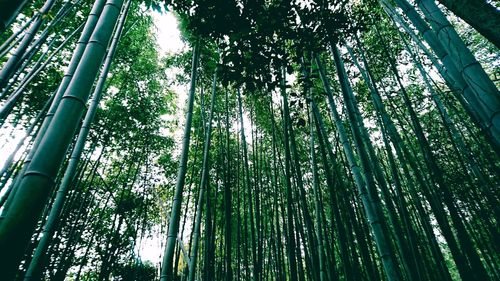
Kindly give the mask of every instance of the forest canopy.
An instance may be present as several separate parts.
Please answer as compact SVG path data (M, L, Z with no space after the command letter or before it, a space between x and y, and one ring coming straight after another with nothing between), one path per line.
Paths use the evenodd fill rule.
M491 0L226 0L12 0L0 0L0 268L1 280L265 280L318 281L363 280L416 281L439 280L487 281L500 280L500 190L500 6ZM184 46L175 52L162 50L160 29L180 30ZM159 18L174 17L179 26L158 26Z

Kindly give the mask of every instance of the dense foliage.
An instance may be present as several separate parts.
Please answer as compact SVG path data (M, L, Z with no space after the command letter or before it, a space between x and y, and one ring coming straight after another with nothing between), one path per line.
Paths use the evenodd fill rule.
M500 280L499 232L500 204L500 113L498 32L490 24L499 20L498 8L489 3L456 3L440 0L447 8L431 0L232 1L209 0L145 1L126 0L22 1L0 2L0 24L0 91L1 152L0 189L0 270L6 280L316 280L410 280ZM161 53L155 37L154 17L164 13L174 13L188 48L178 53ZM471 18L471 12L490 17L481 24ZM457 10L456 5L473 5L469 13Z

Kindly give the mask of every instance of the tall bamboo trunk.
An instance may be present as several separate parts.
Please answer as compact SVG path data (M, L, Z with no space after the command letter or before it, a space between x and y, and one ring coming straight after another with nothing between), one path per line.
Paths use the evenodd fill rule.
M446 129L454 145L459 158L468 165L466 172L470 171L475 177L471 183L476 184L483 190L490 207L495 213L496 217L500 217L500 207L492 201L496 198L490 191L491 186L485 177L479 166L479 164L475 156L466 144L455 124L448 112L437 91L430 83L431 77L429 77L421 63L417 58L415 54L405 40L402 38L404 42L406 50L410 53L414 61L414 64L419 71L426 86L430 93L431 97L439 111Z
M317 254L319 262L319 281L326 281L327 279L325 264L325 258L323 242L322 219L322 209L320 201L321 193L319 183L317 168L315 146L314 131L314 127L312 123L314 119L312 107L312 103L313 97L309 97L309 116L310 138L310 150L311 168L313 176L313 188L315 203L316 228L317 250Z
M75 73L89 41L94 31L95 27L98 22L104 6L107 0L96 0L88 17L72 56L66 72L55 94L48 110L35 138L31 149L25 160L22 168L18 175L12 183L13 189L11 197L15 194L18 185L33 159L33 157L39 146L54 116L63 96L75 74ZM9 208L7 201L4 208L4 212Z
M248 155L248 151L246 139L245 134L245 128L243 120L243 115L241 94L239 89L237 89L238 104L240 124L240 128L241 144L243 152L244 184L246 192L247 200L247 206L248 210L246 210L249 216L250 231L251 255L253 267L253 279L257 281L258 275L258 268L256 264L257 257L256 248L256 232L255 227L253 205L252 186L250 178L250 173Z
M204 146L203 151L202 174L201 178L199 196L196 208L197 212L195 220L194 231L193 229L194 234L192 246L192 250L190 254L189 272L189 276L188 281L195 281L195 271L196 267L199 243L200 232L202 215L203 209L203 202L205 198L205 189L208 189L208 173L210 169L209 164L209 156L211 140L212 123L214 112L214 107L216 92L216 82L217 77L215 71L213 78L212 93L211 97L209 114L208 123L205 134ZM206 216L209 216L208 209ZM208 195L206 200L209 200Z
M320 74L327 96L330 107L332 118L335 122L344 150L355 178L355 182L360 196L369 222L373 232L375 241L387 276L389 280L400 280L399 275L390 244L390 238L388 237L387 228L382 225L383 221L381 214L380 206L376 206L381 202L377 202L372 199L369 190L374 190L373 176L366 175L366 179L371 181L366 183L361 174L360 169L357 164L343 125L339 115L338 114L329 83L324 72L324 68L319 65ZM345 98L348 101L347 92L348 83L343 66L340 62L338 51L336 51L336 47L332 45L332 52L334 56L340 81ZM362 144L363 142L356 126L356 121L352 125L352 127L357 145L361 157L366 153ZM368 161L366 155L364 155L365 160L361 162L365 172L369 171L369 165L365 165ZM348 110L349 111L353 122L355 119L353 110ZM347 103L349 108L349 102Z
M229 99L228 92L229 91L225 90L225 119L226 137L225 150L226 148L225 158L226 170L224 186L224 196L225 218L225 236L224 240L225 244L225 254L224 258L225 272L225 281L233 281L232 258L232 204L231 181L231 174L232 168L230 154L231 156L230 135L229 110Z
M500 92L481 66L469 49L462 40L441 10L437 6L434 0L416 0L418 6L422 11L445 48L454 60L455 64L460 71L464 79L476 94L480 104L485 110L489 119L489 123L485 123L491 131L497 142L500 142ZM496 20L500 17L498 16L491 20Z
M180 211L182 203L182 199L186 173L192 122L193 110L197 75L197 71L200 51L199 40L196 41L193 51L190 91L188 97L186 116L186 121L184 131L184 138L183 138L181 155L179 161L179 168L174 196L170 216L166 245L165 245L163 261L161 270L160 281L171 281L174 279L173 272L173 264L176 241L179 229Z
M0 223L0 248L5 249L0 255L0 271L5 272L5 276L12 276L15 272L19 261L34 229L54 184L54 180L78 125L92 86L100 66L113 30L118 18L123 0L108 0L101 15L87 47L83 55L83 59L76 69L74 77L61 101L50 125L33 157L32 161L21 179L14 195L9 198L9 207L2 215L2 219ZM46 159L53 159L49 164Z
M272 130L272 160L272 176L271 181L274 188L273 198L274 214L272 222L274 223L275 227L276 235L274 239L275 241L275 247L278 252L276 254L276 269L278 276L279 281L286 281L285 272L285 263L283 255L282 245L281 240L281 233L279 213L279 207L280 205L278 201L279 187L279 178L281 169L278 169L278 157L276 141L276 126L274 110L272 100L270 100L270 107ZM274 229L271 224L272 233Z
M454 253L454 257L457 263L458 268L463 278L470 280L490 280L471 241L470 236L467 232L462 221L460 211L456 205L453 194L444 181L443 176L443 171L438 165L416 113L413 108L407 92L406 91L393 59L389 46L382 40L385 47L384 52L389 62L392 71L400 88L403 100L409 112L411 122L417 138L432 180L438 185L440 190L437 193L436 200L440 201L443 200L450 214L453 224L456 228L459 245L455 246L453 234L450 232L445 236L449 244ZM443 211L441 224L446 226L447 222ZM460 244L462 249L458 248ZM448 227L444 226L445 230Z
M396 4L401 8L418 30L429 45L440 59L458 87L462 91L463 95L475 113L473 113L479 120L483 128L489 135L496 146L500 146L500 131L497 122L500 118L497 107L499 103L500 99L496 88L487 77L474 70L479 65L474 64L475 59L466 55L466 61L473 64L469 65L464 64L456 48L455 42L452 43L452 38L449 40L444 37L440 39L420 16L412 5L405 0L395 0ZM392 7L387 0L380 0L383 6ZM450 44L449 48L441 42L446 39ZM442 33L443 37L449 35ZM472 65L472 69L466 70ZM470 71L477 74L469 74ZM479 79L476 84L475 79Z
M491 3L487 1L461 0L437 0L455 14L466 22L492 43L500 50L500 32L498 28L500 25L500 10Z
M346 185L342 183L336 184L329 165L336 166L335 158L331 157L329 160L326 147L330 150L329 144L325 142L324 132L320 123L319 109L314 101L312 101L311 106L314 115L314 119L318 138L318 144L325 173L327 184L329 188L329 194L331 210L333 217L331 220L335 223L335 228L337 229L340 252L340 258L342 265L343 272L345 280L353 280L354 272L350 260L349 247L343 220L340 211L341 207L337 199L338 189ZM330 155L334 155L332 151ZM337 181L340 182L341 178ZM332 164L329 164L330 160Z
M53 232L64 203L66 195L76 173L77 167L87 139L90 130L91 124L97 111L102 95L103 88L118 44L131 1L127 0L125 4L109 49L100 75L91 100L90 106L87 112L74 147L67 167L60 186L59 186L56 197L48 217L47 221L44 226L43 235L39 242L24 278L25 281L30 280L38 275L37 271L39 270L40 264L52 238Z
M288 102L285 84L286 84L284 68L281 72L283 77L281 77L281 85L280 89L283 100L283 123L284 139L283 139L285 150L285 173L286 195L286 217L287 215L286 222L287 233L286 231L287 250L289 266L290 280L297 281L297 260L295 251L296 243L294 232L294 224L292 210L292 203L293 199L292 194L291 171L291 156L289 144L288 118L289 114L288 109Z

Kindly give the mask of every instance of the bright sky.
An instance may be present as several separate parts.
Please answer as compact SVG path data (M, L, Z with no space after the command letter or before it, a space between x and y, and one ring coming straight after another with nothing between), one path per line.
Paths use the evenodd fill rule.
M161 49L163 55L170 53L176 53L180 52L188 46L182 41L181 36L180 30L178 28L178 22L174 15L170 12L165 13L161 14L157 12L152 13L154 19L157 30L156 37L159 45Z
M170 12L161 14L156 12L152 12L152 15L155 21L156 31L156 38L160 48L161 55L173 54L181 52L184 48L189 48L182 40L180 31L178 27L178 22L174 15ZM139 246L139 253L143 261L148 260L157 266L163 254L163 246L164 244L163 237L157 237L154 233L152 238L144 239ZM184 107L186 96L187 98L187 87L176 87L173 89L178 95L178 103L179 109L183 112L182 108Z

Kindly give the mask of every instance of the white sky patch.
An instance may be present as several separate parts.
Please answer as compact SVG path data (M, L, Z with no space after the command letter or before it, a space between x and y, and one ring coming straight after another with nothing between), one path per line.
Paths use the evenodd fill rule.
M8 160L12 153L14 153L17 147L26 135L26 132L23 130L18 130L9 125L2 128L3 134L0 135L0 170L4 170L7 172L8 165L6 166ZM13 163L19 160L24 150L24 144L28 142L25 139L23 143L19 148L13 159ZM8 188L5 188L0 191L0 198L4 195Z
M164 56L178 54L186 51L189 47L182 38L179 28L179 24L178 20L172 12L160 13L152 10L151 14L154 20L154 25L155 37L160 48L160 56ZM181 128L181 126L184 122L185 118L184 110L189 89L189 84L183 85L174 84L169 87L177 96L177 108L181 110L174 115L165 115L161 117L165 120L178 120L178 127ZM175 76L181 72L181 69L175 68L170 68L166 74L169 80L175 80ZM183 130L178 129L174 131L173 137L179 145L182 137Z
M179 29L179 23L176 17L170 12L165 13L151 12L155 23L155 36L160 49L160 55L164 56L176 54L186 51L189 47L182 39L181 33ZM143 261L149 261L156 265L159 264L163 256L163 249L166 238L161 234L158 228L151 237L141 240L136 250ZM185 107L189 89L189 85L173 85L169 88L177 94L177 108L179 109L176 116L168 115L161 116L165 120L171 120L177 118L178 124L173 136L179 147L182 137L185 118ZM175 75L179 73L180 69L169 69L167 75L170 79L174 79ZM177 153L173 153L175 158ZM168 226L164 225L165 229Z
M172 12L163 13L152 12L152 16L155 22L156 32L156 38L161 50L161 55L163 55L181 52L186 46L182 39L180 31L178 27L179 23L177 19Z
M164 243L162 242L167 241L157 234L161 231L155 227L155 232L152 236L141 240L139 245L136 249L142 261L149 261L158 266L159 265L163 255L163 251Z

